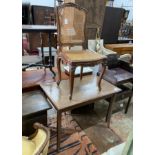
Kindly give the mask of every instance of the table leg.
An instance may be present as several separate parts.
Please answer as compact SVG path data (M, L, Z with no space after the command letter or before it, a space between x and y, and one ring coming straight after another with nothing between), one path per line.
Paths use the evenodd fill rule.
M102 69L101 73L99 77L98 84L99 91L101 91L101 85L100 87L101 81L102 79L106 69L106 66L103 62L102 64Z
M60 140L61 136L61 112L57 111L57 150L59 153L60 147L60 146L61 140L60 142L61 138Z
M42 59L42 63L44 67L45 65L45 60L43 48L43 39L41 42L41 47ZM42 35L40 36L42 37ZM41 38L41 39L42 39L43 38Z
M110 102L109 105L106 117L106 120L108 128L110 127L110 122L112 111L113 106L115 102L116 96L116 95L115 93L112 97Z
M131 95L128 100L125 110L125 115L128 111L128 110L132 97L132 95Z
M57 64L58 74L58 78L57 85L59 85L61 81L61 63L60 65L61 61L61 57L58 56L57 59Z
M80 80L82 80L83 74L82 76L83 72L83 66L81 66L80 76Z
M52 64L52 56L51 43L51 33L50 32L48 33L49 37L49 67L51 72L52 72L55 78L56 75L55 73L52 69L53 65Z
M70 94L69 98L71 101L72 97L73 90L74 82L74 75L76 67L74 66L70 66L70 71L69 69L70 75L69 79L70 85Z

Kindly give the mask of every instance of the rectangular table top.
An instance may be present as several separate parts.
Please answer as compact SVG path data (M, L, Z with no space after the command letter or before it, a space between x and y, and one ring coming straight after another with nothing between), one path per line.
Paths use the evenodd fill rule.
M91 103L92 103L97 100L101 99L107 96L112 95L122 90L119 88L102 79L101 84L101 91L98 90L97 82L97 78L99 78L99 77L92 75L88 76L85 76L81 81L80 78L75 78L74 80L74 84L72 100L69 100L69 80L62 80L59 86L57 86L56 82L51 83L45 82L40 84L40 86L48 97L54 107L58 110L62 111L74 109L74 108Z
M26 92L22 94L22 117L28 116L42 111L45 111L51 108L51 105L49 103L41 90L36 90L34 91Z
M25 32L56 32L57 31L57 27L53 25L22 25L22 31Z

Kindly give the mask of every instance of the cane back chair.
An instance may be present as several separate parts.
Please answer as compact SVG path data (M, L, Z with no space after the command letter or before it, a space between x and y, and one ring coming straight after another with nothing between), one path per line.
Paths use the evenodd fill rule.
M69 98L71 101L72 97L74 81L74 76L75 70L77 66L81 66L81 72L80 79L82 79L82 74L84 65L85 66L94 66L98 64L102 64L102 73L99 78L98 83L99 90L101 90L100 83L103 75L105 71L105 68L106 56L101 55L95 52L89 51L89 50L85 48L86 39L85 35L86 31L86 18L87 10L74 3L66 3L62 5L57 7L56 10L57 23L58 31L58 45L59 45L57 61L58 73L58 79L57 83L59 86L61 79L61 67L60 65L61 61L69 65L69 73L70 79L69 77L70 85L70 94ZM82 46L82 50L73 50L70 48L75 46Z

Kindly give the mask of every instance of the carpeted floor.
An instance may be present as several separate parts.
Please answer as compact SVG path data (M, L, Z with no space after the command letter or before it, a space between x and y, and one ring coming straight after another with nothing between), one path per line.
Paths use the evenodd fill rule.
M56 136L57 138L56 129L56 117L53 117L49 118L49 126L51 133L50 143L49 148L48 155L87 155L98 155L100 154L96 147L91 141L85 133L79 126L77 123L70 114L71 113L64 113L62 117L62 127L61 142L61 146L60 151L61 152L57 153L56 148L57 141Z
M89 120L93 119L92 120L97 123L90 125L89 123L89 127L86 128L88 121L86 117L84 121L86 126L82 129L83 126L82 122L71 115L70 112L63 114L62 119L62 129L61 142L61 146L60 153L58 153L58 155L90 155L88 154L95 155L101 154L104 152L108 149L123 142L127 139L129 131L132 130L132 117L131 117L127 115L122 111L113 114L111 120L110 128L107 128L106 124L104 119L95 118L94 114L90 114ZM48 111L48 124L50 124L51 134L50 144L49 151L49 155L57 155L56 148L56 112L53 108L52 110Z

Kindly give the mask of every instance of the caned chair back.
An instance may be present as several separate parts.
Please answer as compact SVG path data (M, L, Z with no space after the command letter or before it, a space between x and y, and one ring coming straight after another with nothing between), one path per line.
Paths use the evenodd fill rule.
M58 43L61 49L62 46L67 46L71 47L73 46L80 45L84 46L85 40L85 36L86 18L86 14L87 10L74 3L66 3L62 5L57 7L56 11L57 17L58 36Z

